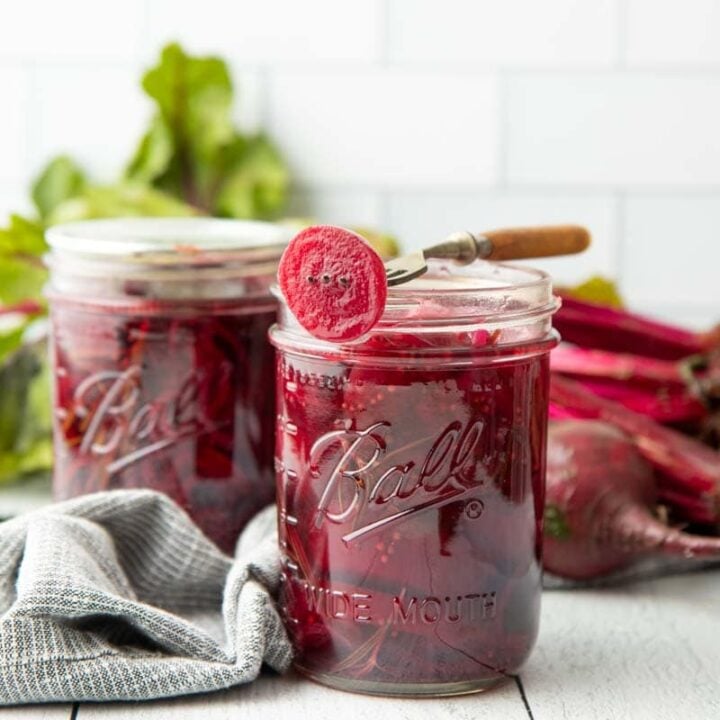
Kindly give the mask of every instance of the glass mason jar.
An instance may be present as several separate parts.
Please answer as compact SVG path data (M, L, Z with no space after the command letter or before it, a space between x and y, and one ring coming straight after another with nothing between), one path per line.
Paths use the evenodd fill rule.
M444 695L480 691L512 675L528 656L537 635L541 586L541 549L550 349L557 343L550 319L557 306L547 274L531 270L481 262L463 268L434 261L425 277L390 289L384 317L369 334L351 344L335 345L309 337L283 303L271 337L278 350L278 417L276 462L282 566L281 611L296 649L296 669L323 683L346 690L389 695Z
M289 236L285 229L264 223L195 218L191 219L131 219L90 221L54 227L48 232L50 280L47 292L50 304L55 460L53 484L56 498L63 499L85 493L118 488L150 488L164 492L184 507L207 535L229 553L243 525L260 508L274 500L273 446L275 387L272 350L266 331L275 320L277 303L270 291L280 256Z

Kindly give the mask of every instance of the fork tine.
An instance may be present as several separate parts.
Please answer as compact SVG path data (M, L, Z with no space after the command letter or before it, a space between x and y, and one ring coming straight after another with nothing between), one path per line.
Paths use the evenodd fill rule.
M427 265L410 270L403 270L396 274L387 273L386 277L388 286L393 286L405 283L422 275L428 270Z
M424 256L423 251L416 251L409 254L389 261L385 263L386 276L388 285L391 286L398 285L409 281L421 275L427 271L427 264Z

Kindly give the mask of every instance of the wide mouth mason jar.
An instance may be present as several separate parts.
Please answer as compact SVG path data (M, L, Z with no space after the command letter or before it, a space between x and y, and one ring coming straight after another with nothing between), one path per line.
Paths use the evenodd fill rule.
M277 349L278 420L276 461L282 577L279 605L295 647L297 670L323 683L351 691L392 695L445 695L480 691L511 676L527 657L537 636L541 587L541 550L550 349L557 343L550 319L557 306L547 274L531 270L479 261L464 268L432 260L428 275L390 289L385 313L373 331L355 342L339 345L313 339L302 329L283 302L271 338Z
M276 315L277 303L270 290L282 251L291 233L282 227L256 222L195 218L187 219L125 219L89 221L54 227L48 232L50 280L47 291L50 304L55 459L53 485L56 498L62 499L85 493L118 488L150 488L165 492L185 508L206 534L228 553L248 518L274 498L273 447L275 388L272 348L266 334Z

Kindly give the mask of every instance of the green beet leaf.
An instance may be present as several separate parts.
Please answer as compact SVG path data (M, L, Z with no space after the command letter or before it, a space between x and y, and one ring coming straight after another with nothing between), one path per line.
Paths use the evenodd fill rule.
M32 197L41 218L46 219L61 203L82 193L87 183L84 172L73 160L66 156L60 156L53 159L47 166L35 182L32 188Z
M143 80L143 88L157 106L157 111L126 170L126 177L132 181L147 183L176 197L203 213L238 218L274 218L285 205L289 181L287 169L278 151L265 135L248 136L237 130L232 119L233 88L226 64L219 58L189 56L176 44L170 44L162 51L159 64L147 72Z
M598 275L592 277L580 284L569 288L561 288L565 293L580 300L609 307L620 308L624 308L624 301L618 290L617 286L613 281Z
M171 217L191 216L197 213L194 209L166 193L138 183L123 183L112 186L90 186L79 196L60 204L49 218L51 224L93 219L120 217L152 217L156 216Z
M237 218L272 218L285 203L289 182L289 173L281 157L275 147L263 133L249 138L237 137L233 146L235 152L227 154L230 160L217 199L215 210L218 215Z
M46 358L46 344L42 341L25 345L9 355L0 355L0 386L4 390L0 395L0 483L15 479L22 475L48 470L52 463L52 452L50 434L51 421L49 397L50 374ZM26 329L25 324L13 331L12 335L23 334ZM0 341L1 354L3 340L10 340L7 332ZM13 341L19 342L19 338L14 336Z
M217 57L189 57L178 44L171 44L163 49L159 64L147 72L143 79L143 89L157 103L158 111L128 168L128 177L133 180L149 179L162 189L205 212L211 212L214 185L218 180L216 172L222 161L222 150L231 143L234 133L231 116L232 96L232 85L225 63Z
M126 177L135 183L150 184L163 177L170 167L175 149L172 134L164 117L160 114L156 114L152 120L150 127L142 138L126 170Z
M0 252L0 305L13 305L29 298L40 299L47 277L47 272L38 258L13 255L5 255Z
M47 248L44 238L43 225L39 222L25 218L14 213L10 218L10 224L5 228L0 228L0 264L5 258L18 259L26 259L37 264L36 258L44 253Z

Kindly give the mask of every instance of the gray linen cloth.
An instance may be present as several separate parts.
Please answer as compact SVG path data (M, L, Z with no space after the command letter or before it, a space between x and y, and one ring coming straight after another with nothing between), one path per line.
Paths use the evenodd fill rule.
M281 673L290 665L291 649L272 599L280 578L274 526L274 508L268 508L254 519L239 541L234 559L223 554L198 530L186 514L164 495L146 490L120 491L94 494L45 508L0 524L0 704L58 701L147 699L210 691L251 681L258 676L263 663Z

